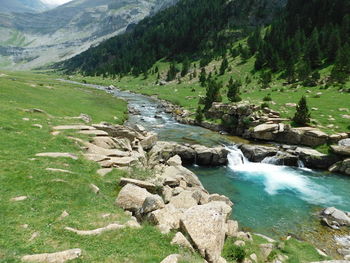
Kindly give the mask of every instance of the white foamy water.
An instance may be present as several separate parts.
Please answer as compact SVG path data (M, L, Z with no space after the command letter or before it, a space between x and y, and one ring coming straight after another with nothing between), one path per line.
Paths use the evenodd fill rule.
M253 181L262 184L266 192L271 195L275 195L287 190L292 192L299 198L309 203L319 205L326 205L331 204L335 205L344 203L341 197L334 194L326 187L318 183L316 179L311 178L302 174L301 169L297 170L286 166L277 166L270 163L254 163L250 162L245 158L240 150L233 146L228 148L230 152L228 157L229 161L229 168L235 172L238 172L244 179Z

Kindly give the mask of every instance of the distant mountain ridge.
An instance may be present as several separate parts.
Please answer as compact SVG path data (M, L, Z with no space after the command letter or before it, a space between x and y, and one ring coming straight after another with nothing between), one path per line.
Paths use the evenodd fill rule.
M0 9L0 13L11 13L15 12L18 13L29 12L33 12L35 13L44 11L49 9L51 6L39 0L1 0Z
M29 12L0 14L0 67L11 69L30 69L42 66L69 58L111 37L124 32L129 25L137 24L142 19L159 11L177 2L176 0L74 0L56 8L40 13L31 13Z

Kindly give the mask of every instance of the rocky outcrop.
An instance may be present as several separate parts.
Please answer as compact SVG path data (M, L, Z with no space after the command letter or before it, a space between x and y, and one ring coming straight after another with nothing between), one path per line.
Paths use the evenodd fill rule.
M336 145L332 145L331 148L332 151L336 154L344 156L350 156L350 146Z
M228 150L224 147L218 147L210 148L200 145L185 145L172 142L166 142L158 141L154 147L150 150L149 155L150 156L149 161L150 164L156 164L160 162L166 162L171 158L177 155L181 158L182 163L187 164L191 164L195 163L201 165L209 166L213 166L226 165L227 161Z

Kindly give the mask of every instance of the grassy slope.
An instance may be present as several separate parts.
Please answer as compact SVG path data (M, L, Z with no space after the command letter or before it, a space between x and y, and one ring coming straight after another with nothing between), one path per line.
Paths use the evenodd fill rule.
M235 79L240 79L243 84L241 91L243 100L247 100L258 105L262 103L264 97L270 93L274 103L270 103L270 107L281 112L283 117L292 118L296 109L284 106L287 103L297 103L303 94L307 97L313 123L323 130L329 133L342 132L350 130L350 120L342 117L342 115L350 115L350 93L340 92L338 87L330 87L327 89L321 86L315 87L304 87L300 85L293 89L290 85L284 86L284 80L280 79L275 76L271 84L271 88L262 90L259 83L259 74L252 72L254 61L254 57L243 63L239 57L234 59L229 56L229 63L232 68L230 72L226 72L223 76L218 76L218 79L226 85L231 76ZM156 81L156 74L150 74L146 80L143 76L135 77L129 76L116 80L106 78L73 76L76 80L80 80L84 79L89 82L107 84L113 84L123 89L131 90L140 93L151 95L157 95L161 98L182 106L193 111L197 108L198 96L205 95L205 89L198 84L198 78L200 71L197 61L197 79L190 80L188 75L181 79L181 85L177 81L173 81L164 86L155 85ZM222 60L220 59L210 63L206 68L207 75L210 71L215 77L215 67L218 72ZM169 67L169 63L160 61L155 66L159 67L161 74L161 79L166 79L166 74ZM321 71L321 76L327 76L330 72L331 68L326 68ZM223 98L227 103L226 92L226 87L222 91ZM245 80L247 76L251 79L251 83L246 84ZM350 81L344 87L350 90ZM316 94L321 91L323 93L318 99ZM348 111L339 111L344 107ZM177 67L181 70L181 64ZM311 108L316 108L316 110L311 110ZM194 93L191 88L195 89Z
M124 222L129 218L113 204L118 192L118 179L125 174L117 170L102 178L96 174L98 166L81 158L76 161L65 159L33 158L36 153L51 151L71 152L80 155L80 147L62 135L53 137L50 133L52 125L79 122L60 118L67 116L78 116L81 112L90 115L94 123L104 121L122 124L126 117L126 103L99 91L59 82L50 77L25 73L4 73L8 76L1 75L0 80L0 203L0 262L19 262L20 255L49 252L54 252L72 248L81 248L84 256L75 262L160 262L167 254L179 252L179 248L170 245L171 235L163 236L153 227L145 225L139 230L128 229L109 232L95 237L81 237L64 230L65 225L81 229L93 229L114 222ZM67 169L75 173L70 175L45 171L47 167L54 168ZM29 113L22 110L28 108L40 108L54 117L39 113ZM89 188L91 182L101 189L100 195L94 195ZM27 200L19 202L11 202L10 199L22 195L29 196ZM61 221L56 220L65 209L70 215ZM39 232L39 236L33 240L29 241L34 232ZM44 125L42 130L31 125L38 124ZM54 179L61 179L67 182L53 182ZM102 214L112 214L104 219ZM28 224L28 228L23 228L23 224ZM28 117L29 121L21 120Z

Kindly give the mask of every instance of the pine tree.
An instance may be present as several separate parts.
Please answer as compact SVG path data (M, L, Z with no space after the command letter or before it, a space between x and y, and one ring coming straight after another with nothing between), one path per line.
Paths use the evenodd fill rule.
M242 100L240 96L239 97L241 83L238 81L234 81L232 77L231 77L228 84L227 88L228 88L227 96L229 100L229 101L234 102L238 102Z
M187 58L183 61L182 66L181 76L184 77L188 72L190 67L190 63L188 59Z
M204 66L201 70L199 78L199 81L202 87L204 87L207 79L206 76L206 72Z
M310 118L311 114L309 112L306 99L303 95L296 108L296 112L293 118L293 121L298 125L305 125L310 122Z
M204 116L203 115L203 111L199 105L198 106L198 107L196 111L195 120L197 124L201 124L203 120Z
M207 111L211 108L213 102L220 102L222 101L222 97L221 96L220 91L222 87L222 83L220 82L218 82L212 79L208 80L206 91L206 95L204 99L204 105L205 105L204 109L205 113Z
M331 33L331 35L329 38L328 44L327 47L327 58L328 62L334 62L337 56L337 53L341 46L340 34L338 29L334 29Z
M220 69L220 75L223 75L228 67L228 61L225 55L224 57L221 64Z
M337 53L337 57L333 68L331 74L331 79L335 82L337 82L343 84L349 79L350 71L350 47L347 43L341 48L339 49Z
M309 40L305 54L305 57L310 61L310 65L312 69L314 69L318 67L322 64L321 56L322 58L322 56L320 48L318 31L317 28L315 28L312 33L310 40Z
M175 79L177 74L179 71L176 67L175 61L174 63L173 61L170 65L169 72L168 70L167 77L167 81L171 81Z

